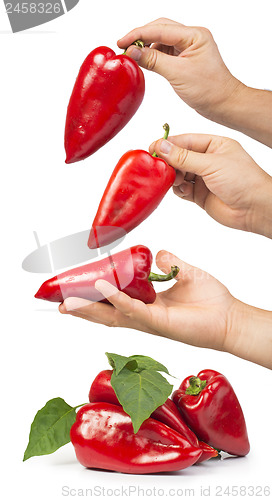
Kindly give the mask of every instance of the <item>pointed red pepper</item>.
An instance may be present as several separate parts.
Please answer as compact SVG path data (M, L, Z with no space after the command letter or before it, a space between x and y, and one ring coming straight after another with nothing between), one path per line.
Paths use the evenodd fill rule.
M114 51L106 47L98 47L89 54L81 66L68 106L65 129L65 135L66 163L71 163L85 159L100 148L110 140L125 126L135 113L140 105L144 95L145 85L143 73L135 61L124 54L116 55ZM135 44L143 44L139 40Z
M86 467L136 474L142 474L181 470L194 464L202 454L201 450L190 443L187 439L177 432L159 421L149 418L142 424L138 432L134 435L131 419L120 406L104 402L86 404L77 413L76 421L71 428L70 435L79 462Z
M190 430L185 422L182 418L174 402L168 398L164 404L160 406L151 414L151 418L159 421L175 430L187 439L192 445L201 449L203 454L198 458L197 463L207 460L218 455L218 452L205 443L199 441L195 434ZM117 405L120 405L114 390L111 384L111 377L114 370L103 370L97 375L92 384L89 393L89 400L91 403L96 402L105 402Z
M230 383L223 375L216 371L212 370L203 370L196 376L189 376L181 383L180 388L173 393L172 398L182 415L186 423L199 438L214 447L233 455L244 456L249 452L250 448L244 416L240 405L236 395Z
M88 245L91 249L100 247L111 243L119 237L117 227L128 233L142 222L155 210L174 182L176 175L174 168L170 166L162 159L158 158L156 154L152 155L146 151L142 150L134 150L124 154L119 161L113 171L99 205L92 227L89 238ZM164 138L167 138L169 131L169 127L167 123L164 125L165 133ZM115 227L116 231L110 230Z
M96 261L62 273L44 282L34 297L53 302L61 302L68 297L78 297L93 301L102 301L107 302L102 295L95 289L95 284L98 279L103 279L109 282L131 297L141 300L146 303L153 303L156 297L156 293L151 281L168 281L177 275L179 271L178 266L173 266L171 272L167 275L160 275L150 272L152 261L152 255L150 250L146 247L142 245L135 246L99 261Z

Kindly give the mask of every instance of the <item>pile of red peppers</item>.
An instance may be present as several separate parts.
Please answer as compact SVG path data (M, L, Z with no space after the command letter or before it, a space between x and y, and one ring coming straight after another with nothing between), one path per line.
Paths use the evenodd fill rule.
M112 380L116 367L112 370L103 370L94 379L89 392L89 403L72 408L59 398L49 401L43 409L38 412L32 424L29 441L24 460L36 455L52 453L71 440L78 460L84 467L135 474L141 474L181 470L193 465L219 456L220 451L239 456L245 456L250 449L244 416L236 395L229 381L221 374L213 370L203 370L196 376L187 377L172 395L172 399L167 398L164 403L156 407L148 418L144 419L136 432L132 418L122 407ZM120 383L127 394L124 400L131 399L135 402L135 396L131 394L128 380L132 372L124 367L120 372L125 370L125 376ZM139 358L147 360L147 372L151 362L157 364L153 359L142 356L132 356L128 358L118 356L121 363L131 365L134 359ZM140 368L134 367L135 374ZM156 368L160 371L163 364ZM76 414L75 409L81 407ZM156 397L153 391L154 401Z
M183 446L187 443L187 451L190 449L188 443L191 445L192 449L190 453L190 457L195 459L189 465L207 460L218 455L218 452L210 446L203 442L198 440L195 434L192 432L183 419L174 402L168 398L163 405L160 405L151 415L151 419L158 421L182 436L183 436ZM104 402L114 405L121 406L112 387L111 382L112 370L104 370L98 374L92 384L89 394L89 399L90 403ZM175 470L172 463L168 463L169 468L164 470ZM194 453L192 455L191 453L195 447ZM184 457L184 451L180 454ZM164 430L164 437L166 434L166 430ZM175 434L171 433L172 438ZM159 428L164 429L161 425ZM170 442L168 446L172 446Z
M218 450L244 457L249 451L249 444L244 416L240 405L232 387L224 375L212 370L205 370L199 373L197 377L187 377L172 397L154 411L150 418L145 421L138 432L134 435L130 418L122 409L110 382L112 371L106 370L99 373L93 382L89 395L90 404L85 405L79 410L75 424L71 427L71 440L74 446L77 458L82 465L89 468L98 468L138 474L180 470L192 465L218 456ZM186 389L197 383L202 383L195 395Z

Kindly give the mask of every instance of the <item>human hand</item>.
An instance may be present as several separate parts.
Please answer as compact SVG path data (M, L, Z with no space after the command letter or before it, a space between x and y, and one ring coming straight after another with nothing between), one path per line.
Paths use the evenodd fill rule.
M272 178L255 163L238 142L222 137L198 134L185 134L179 136L169 137L167 141L161 139L153 143L149 148L151 155L155 151L159 157L164 159L177 170L176 178L173 189L176 195L186 200L195 202L217 221L226 226L265 235L272 238Z
M170 272L173 261L180 269L176 282L172 288L157 294L155 303L147 305L139 300L133 299L103 280L98 280L95 287L116 307L98 302L94 303L78 298L67 298L59 308L60 312L67 313L95 322L102 323L108 326L117 326L136 329L202 347L208 347L220 350L228 350L231 341L228 337L229 317L235 300L223 285L207 273L191 266L180 260L170 253L161 250L157 255L156 262L158 267L165 273Z
M272 123L271 119L272 103L272 92L265 90L254 89L245 85L232 75L224 63L211 33L205 27L189 27L168 19L161 18L133 30L118 41L118 47L127 49L127 55L136 60L139 65L161 75L167 79L180 98L200 114L209 119L231 128L238 130L272 148ZM147 46L140 48L130 44L140 38Z
M243 90L245 86L231 74L222 59L217 46L209 30L202 27L189 27L168 19L162 18L133 30L118 41L118 46L123 49L128 47L127 55L137 61L140 66L158 73L167 79L180 98L202 115L215 121L230 107L232 99ZM147 45L142 49L130 44L139 38Z
M169 272L173 261L180 269L176 282L170 289L157 294L155 302L147 305L139 300L133 299L104 280L98 280L95 286L108 300L110 304L98 302L93 303L84 299L68 297L59 307L60 312L84 319L96 323L105 324L106 326L131 328L196 346L205 347L228 352L272 369L272 312L264 311L247 305L239 301L232 296L226 287L209 274L182 261L169 252L161 251L157 255L156 262L158 267L165 273Z

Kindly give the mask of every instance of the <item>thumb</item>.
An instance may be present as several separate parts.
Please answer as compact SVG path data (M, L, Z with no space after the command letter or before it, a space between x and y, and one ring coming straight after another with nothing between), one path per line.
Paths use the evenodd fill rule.
M177 170L184 172L192 173L198 175L202 177L208 174L211 168L214 159L214 155L207 153L199 153L194 151L179 147L173 144L168 140L159 139L149 147L156 152L159 157L163 158L166 162Z
M159 269L165 273L169 273L171 270L171 266L178 266L180 270L176 278L178 281L180 280L184 281L193 278L194 274L197 269L189 264L181 260L173 254L164 250L162 250L157 253L156 260L156 264Z
M171 69L171 62L172 56L146 46L142 48L134 45L132 45L127 49L126 54L133 59L142 67L148 70L154 71L164 77L169 81L173 77Z

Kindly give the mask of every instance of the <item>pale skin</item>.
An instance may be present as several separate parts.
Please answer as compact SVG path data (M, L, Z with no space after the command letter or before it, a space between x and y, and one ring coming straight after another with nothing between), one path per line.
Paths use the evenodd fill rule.
M96 281L96 288L107 298L110 304L95 303L75 298L68 298L59 307L60 312L110 326L131 328L201 347L206 347L227 352L272 369L272 312L258 309L243 303L233 297L224 285L208 274L183 262L177 257L165 251L157 254L156 264L165 273L170 272L171 265L177 265L180 269L176 283L166 291L157 294L154 304L147 305L140 301L131 298L103 280ZM125 48L138 38L153 46L140 49L129 47L127 54L136 59L141 66L156 72L167 78L178 95L189 105L208 118L241 131L271 147L272 143L272 93L248 88L232 76L224 64L210 32L204 28L187 27L166 19L160 19L140 28L135 29L118 42L119 47ZM184 134L155 142L149 148L151 154L155 152L176 169L176 179L173 189L175 194L183 199L195 202L220 224L272 238L272 177L259 167L237 142L227 138L198 134Z
M228 138L199 134L184 134L173 137L169 137L167 141L159 139L150 146L149 150L152 155L154 151L176 169L176 178L173 189L175 194L183 199L194 202L202 208L212 217L220 223L226 226L263 235L272 239L272 177L258 166L254 160L246 152L238 142Z
M224 63L212 35L207 28L199 27L190 27L165 18L161 18L141 27L134 29L118 41L118 46L123 49L128 47L127 55L135 59L140 66L157 73L166 78L180 98L199 113L209 119L234 129L238 130L267 145L272 147L272 122L271 118L272 106L272 92L248 87L232 75ZM142 49L131 45L137 39L142 40L147 45Z
M185 263L172 254L161 250L157 255L156 264L163 272L168 273L174 262L180 269L176 283L166 291L157 294L155 302L148 305L139 300L133 299L104 280L98 280L95 286L108 300L110 304L89 301L77 298L67 298L59 307L60 312L111 327L120 327L131 328L196 346L225 351L268 368L272 369L272 313L249 306L239 301L232 296L226 287L209 274Z

